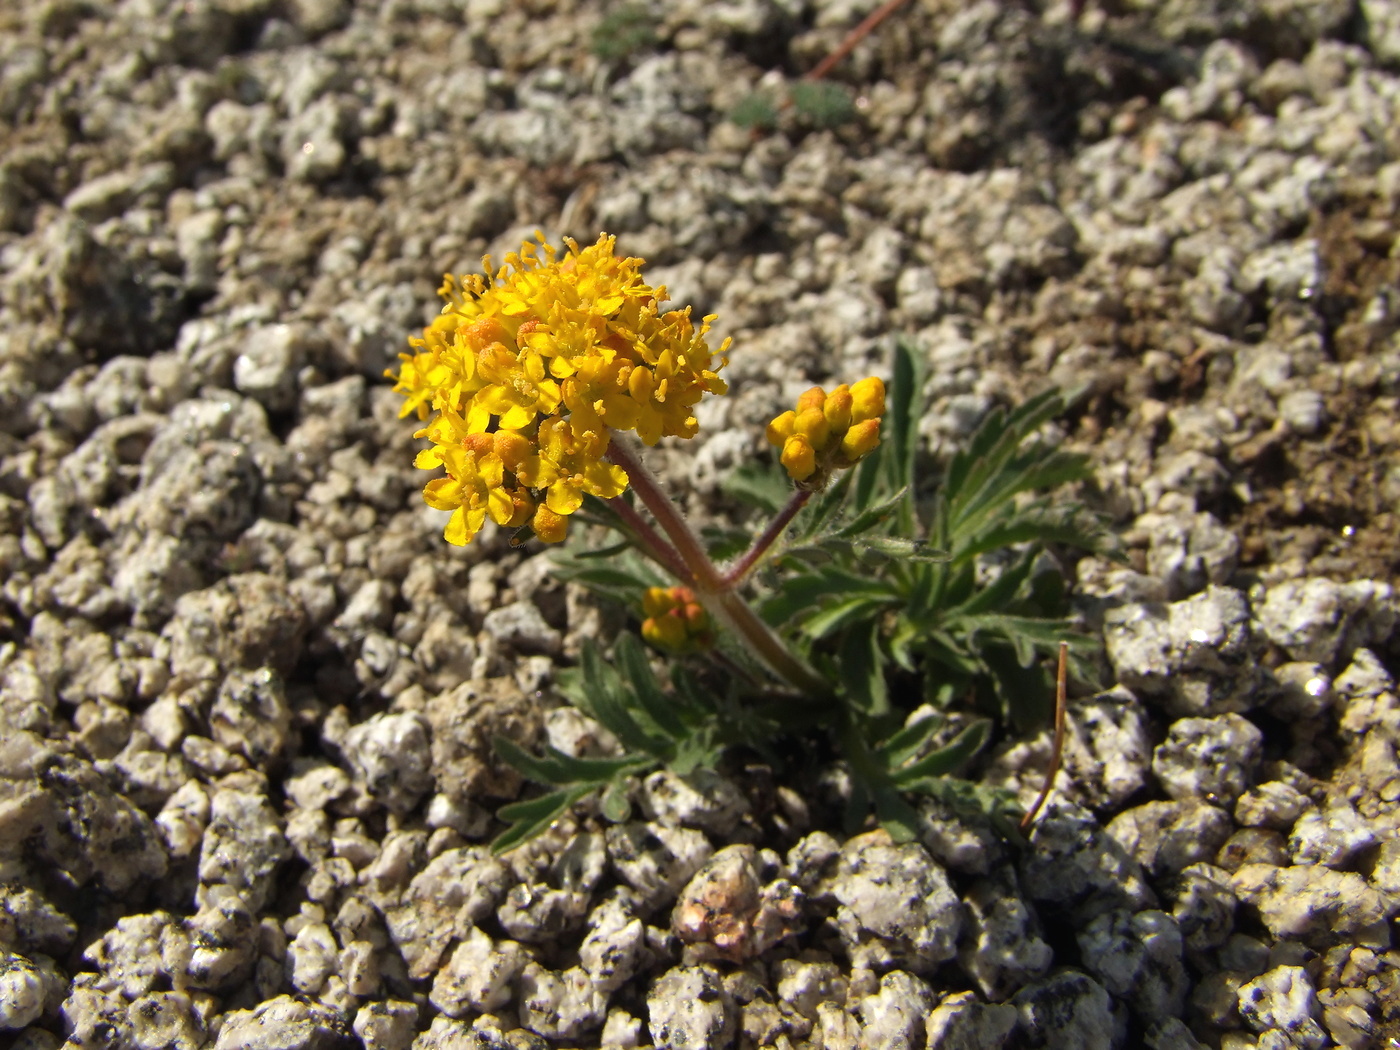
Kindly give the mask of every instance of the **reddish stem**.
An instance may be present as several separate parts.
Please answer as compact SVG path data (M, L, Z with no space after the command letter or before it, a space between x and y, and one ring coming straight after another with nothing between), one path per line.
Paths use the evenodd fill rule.
M813 81L822 79L839 61L845 57L884 20L904 4L907 0L888 0L868 16L852 30L837 48L828 55L815 67L802 78Z
M697 596L711 614L744 641L752 652L779 676L798 689L814 697L829 695L830 686L798 657L787 645L743 600L723 577L686 521L660 487L655 477L647 468L629 440L614 431L606 456L628 474L629 486L652 515L690 573Z
M637 536L646 551L683 584L693 583L693 576L677 552L624 497L618 496L607 501L618 515Z
M796 490L784 508L772 520L746 553L725 572L724 582L730 586L736 586L773 544L796 515L807 503L812 494L810 490Z
M1068 643L1062 641L1060 645L1057 672L1055 726L1051 758L1040 793L1031 809L1027 812L1020 825L1021 832L1025 833L1030 827L1040 809L1048 797L1059 769L1063 750L1066 716Z

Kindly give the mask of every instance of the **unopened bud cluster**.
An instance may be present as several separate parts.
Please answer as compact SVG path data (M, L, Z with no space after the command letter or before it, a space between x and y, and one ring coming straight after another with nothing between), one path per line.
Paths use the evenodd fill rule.
M650 587L643 596L643 611L647 615L641 626L641 633L646 640L658 648L673 653L690 653L709 648L714 642L713 626L709 615L689 587Z
M768 425L766 433L769 443L781 449L780 459L788 474L802 488L816 490L823 488L834 471L851 467L880 445L880 421L885 409L885 390L881 379L870 377L849 386L842 384L828 394L820 387L813 387L799 397L796 409L783 412Z

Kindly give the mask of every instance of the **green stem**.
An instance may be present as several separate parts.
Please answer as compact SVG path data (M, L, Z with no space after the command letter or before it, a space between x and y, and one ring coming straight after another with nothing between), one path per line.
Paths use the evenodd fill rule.
M815 696L825 696L831 692L829 684L801 660L734 590L732 585L712 562L699 539L681 514L662 490L656 478L645 465L628 438L613 431L606 456L628 474L629 485L648 509L690 573L697 596L715 618L730 628L770 669L797 689Z

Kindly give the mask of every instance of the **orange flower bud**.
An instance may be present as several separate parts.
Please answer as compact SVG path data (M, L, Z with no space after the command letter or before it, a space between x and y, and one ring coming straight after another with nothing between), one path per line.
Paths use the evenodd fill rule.
M790 477L799 482L806 480L815 472L816 466L815 452L810 442L804 435L795 434L785 442L780 459Z
M806 409L821 409L825 403L826 395L823 388L814 386L800 395L797 404L797 410L799 414Z
M713 632L708 614L689 588L678 586L669 588L656 587L647 589L643 597L643 608L647 616L641 628L644 638L657 647L674 652L691 652L713 644Z
M841 451L848 461L854 463L875 449L879 444L880 419L876 417L853 425L847 432L841 443Z
M675 605L670 596L670 589L662 587L650 587L643 594L643 610L647 617L651 618L663 615Z
M530 521L536 510L536 501L525 488L518 488L510 492L513 509L512 514L508 521L504 523L505 527L520 528Z
M509 333L498 318L491 316L485 316L462 326L459 330L469 347L478 352L494 344L500 344L509 338Z
M795 424L795 434L805 436L814 450L824 449L830 436L831 429L823 413L820 408L808 408L798 412Z
M494 452L501 460L505 468L513 473L518 472L523 463L535 450L533 443L522 435L516 432L501 430L492 435Z
M473 453L479 458L491 454L495 448L493 435L482 433L469 434L462 439L463 447L469 452Z
M687 603L680 608L679 612L687 627L687 632L693 635L699 635L709 630L710 620L708 612L697 602L692 601Z
M769 423L766 430L766 437L769 443L776 447L781 447L794 432L796 413L790 410L781 414Z
M645 620L641 628L643 637L649 642L661 649L677 652L683 651L686 647L686 635L684 622L673 615L668 614Z
M541 503L535 510L531 522L531 526L536 536L545 543L554 543L561 542L566 538L568 530L568 518L549 509L548 505Z
M826 419L833 432L843 431L850 426L853 407L853 398L849 386L842 384L834 389L827 398L823 406L823 411Z
M860 423L883 416L885 409L885 390L883 382L879 378L871 377L859 381L851 387L853 402L852 419L853 423Z

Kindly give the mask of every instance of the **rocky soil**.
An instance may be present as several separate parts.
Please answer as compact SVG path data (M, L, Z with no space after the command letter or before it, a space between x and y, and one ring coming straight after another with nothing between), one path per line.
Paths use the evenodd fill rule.
M1400 3L1395 0L912 0L832 74L854 100L844 116L779 107L775 129L742 127L729 116L755 90L781 97L877 5L871 0L659 0L631 6L568 0L14 0L0 15L0 1046L455 1050L505 1047L1383 1048L1400 1041L1400 694L1400 517ZM435 309L442 272L472 272L537 228L590 241L603 229L734 342L727 395L704 409L701 437L653 457L692 509L726 513L718 479L764 449L761 425L806 386L881 372L896 332L922 348L932 369L925 451L936 464L988 410L1053 384L1091 388L1059 434L1098 466L1088 498L1123 529L1129 564L1083 560L1076 570L1080 614L1106 638L1105 692L1076 698L1056 798L1025 850L928 803L919 843L840 834L833 788L789 783L757 765L686 781L660 773L635 786L635 820L614 826L586 807L529 847L492 859L493 810L523 787L489 752L493 732L579 752L597 740L550 689L556 669L618 626L552 574L548 557L491 529L463 551L444 544L383 371ZM1047 735L1005 739L972 773L1033 798L1049 752Z

